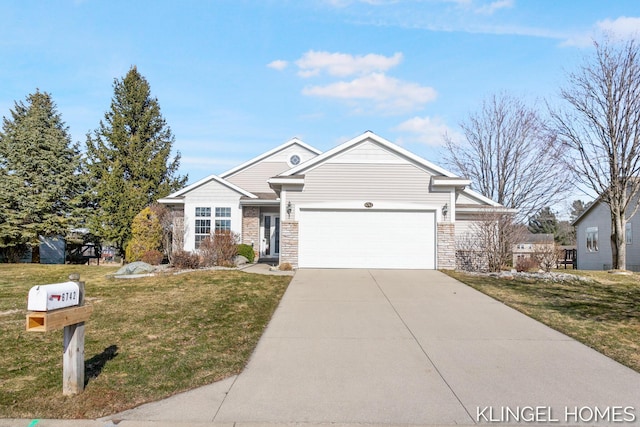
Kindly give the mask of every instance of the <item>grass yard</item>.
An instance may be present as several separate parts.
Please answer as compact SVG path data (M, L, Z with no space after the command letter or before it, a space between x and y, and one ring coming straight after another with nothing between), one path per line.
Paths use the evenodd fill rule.
M592 278L590 282L579 281L545 282L514 278L512 279L471 275L460 272L446 272L451 276L537 320L591 347L605 355L635 370L640 372L640 277L637 273L629 276L611 274L599 271L576 271L571 273Z
M0 264L0 409L0 417L37 418L96 418L114 413L236 374L242 370L292 277L259 275L233 271L198 271L177 275L167 275L130 280L108 278L107 274L115 272L117 267L11 264ZM39 333L25 331L26 302L28 291L32 285L65 282L71 272L79 273L86 284L86 303L94 305L94 311L86 326L85 353L86 389L81 395L62 397L62 331Z

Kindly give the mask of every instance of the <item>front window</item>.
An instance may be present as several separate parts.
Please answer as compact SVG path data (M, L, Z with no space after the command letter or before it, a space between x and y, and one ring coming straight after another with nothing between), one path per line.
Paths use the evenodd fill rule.
M194 232L195 236L195 249L198 249L200 246L202 241L206 239L211 233L211 207L196 207L195 212L195 216L196 216Z
M587 252L598 252L598 227L588 227L586 230L586 244Z
M629 222L627 222L625 226L625 241L627 245L631 245L632 243L632 224Z
M231 207L215 207L215 232L219 232L222 231L227 232L231 230Z

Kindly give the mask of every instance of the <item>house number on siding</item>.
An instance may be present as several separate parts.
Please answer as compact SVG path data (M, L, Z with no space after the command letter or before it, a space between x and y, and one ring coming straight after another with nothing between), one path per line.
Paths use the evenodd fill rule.
M373 203L371 202L366 202L365 204L364 202L364 207L367 208L371 208L373 207Z

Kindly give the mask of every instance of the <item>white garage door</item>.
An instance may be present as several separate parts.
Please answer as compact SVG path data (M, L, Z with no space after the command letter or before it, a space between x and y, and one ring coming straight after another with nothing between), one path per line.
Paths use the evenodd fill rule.
M301 209L299 217L299 266L305 268L350 268L435 269L435 212L431 211L343 210L309 210Z

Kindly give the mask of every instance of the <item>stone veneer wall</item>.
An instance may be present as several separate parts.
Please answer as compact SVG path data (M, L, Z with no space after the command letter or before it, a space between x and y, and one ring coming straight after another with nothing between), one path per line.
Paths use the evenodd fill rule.
M287 262L291 264L293 268L298 268L298 239L299 223L296 221L286 220L281 222L281 227L280 258L280 264Z
M242 243L249 245L254 244L254 250L257 259L259 252L260 213L260 207L245 206L243 207L242 220Z
M450 222L441 222L437 224L437 269L455 269L456 267L455 229L455 224Z

